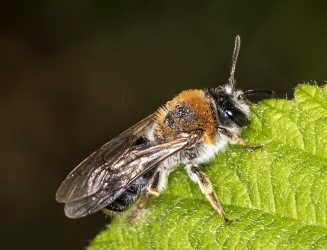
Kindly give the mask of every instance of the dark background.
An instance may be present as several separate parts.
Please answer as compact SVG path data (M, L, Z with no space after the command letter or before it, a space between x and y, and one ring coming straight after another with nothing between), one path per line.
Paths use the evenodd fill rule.
M321 86L326 79L327 53L327 28L326 1L198 1L61 1L0 1L0 143L1 161L0 188L1 249L82 249L108 222L101 212L78 220L69 219L64 216L63 205L55 202L55 192L68 173L88 155L115 136L151 113L182 90L217 85L227 82L235 35L241 35L242 43L236 74L239 87L243 89L265 88L275 90L280 97L292 98L293 89L298 83L315 80Z

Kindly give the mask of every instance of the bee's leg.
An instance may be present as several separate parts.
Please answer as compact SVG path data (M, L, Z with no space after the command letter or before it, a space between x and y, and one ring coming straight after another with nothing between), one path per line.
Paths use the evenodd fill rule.
M225 222L227 224L231 223L230 222L227 217L222 207L219 202L218 198L214 190L213 191L213 186L211 182L207 176L202 172L201 172L199 168L190 164L189 164L185 166L185 167L191 179L195 182L197 182L202 192L206 197L208 199L212 206Z
M136 219L140 218L144 216L146 212L146 208L145 210L146 205L151 197L145 192L144 192L141 197L134 209L129 219L129 223L131 223Z
M155 196L159 196L161 191L162 191L166 188L168 180L169 171L165 170L167 169L162 169L158 168L158 169L154 174L149 183L145 191L142 195L131 216L129 220L130 224L131 223L136 219L141 217L145 214L146 210L145 208L148 202L151 198Z
M226 136L227 136L231 144L233 144L241 146L247 149L254 150L258 149L262 149L264 147L260 145L258 146L253 146L249 145L246 141L241 138L237 136L237 134L223 127L218 127L219 131L221 132Z

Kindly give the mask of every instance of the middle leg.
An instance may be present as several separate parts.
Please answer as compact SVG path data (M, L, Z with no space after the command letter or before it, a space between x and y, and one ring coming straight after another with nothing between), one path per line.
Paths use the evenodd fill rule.
M225 222L227 224L231 223L230 222L227 217L222 207L214 190L213 191L213 186L209 178L202 172L201 172L199 168L190 164L189 164L185 166L185 167L191 179L195 182L197 182L202 192L206 197L208 199L212 206Z

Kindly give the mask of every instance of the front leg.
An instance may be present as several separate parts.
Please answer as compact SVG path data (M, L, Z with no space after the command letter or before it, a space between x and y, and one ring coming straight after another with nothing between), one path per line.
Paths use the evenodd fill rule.
M191 179L195 182L197 182L202 192L206 197L208 199L212 206L225 222L227 224L231 223L230 222L227 217L222 207L219 202L218 198L214 190L213 191L213 186L209 178L202 172L201 172L199 168L190 164L189 164L185 166L185 167Z
M218 130L222 133L228 138L230 143L233 144L241 146L247 149L252 150L261 149L262 151L263 146L259 145L260 146L253 146L249 145L246 141L241 138L237 136L237 134L231 131L224 127L218 127Z
M136 219L140 218L141 217L146 213L146 208L145 208L148 202L151 198L155 196L159 196L161 191L165 189L167 185L169 172L165 169L162 169L158 168L158 169L154 174L149 183L145 191L142 195L131 216L129 220L130 224L131 223Z

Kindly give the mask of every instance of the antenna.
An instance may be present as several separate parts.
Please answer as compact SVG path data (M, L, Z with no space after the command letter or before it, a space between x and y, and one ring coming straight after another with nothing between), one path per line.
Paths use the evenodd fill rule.
M232 87L234 87L236 83L234 76L236 65L237 60L240 48L240 43L241 43L239 34L237 35L235 39L235 44L232 58L232 62L230 72L230 76L228 80L230 85L232 85Z

